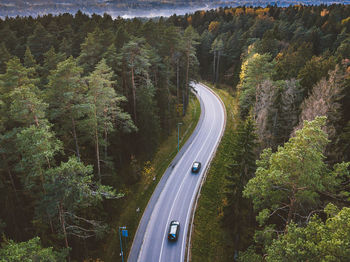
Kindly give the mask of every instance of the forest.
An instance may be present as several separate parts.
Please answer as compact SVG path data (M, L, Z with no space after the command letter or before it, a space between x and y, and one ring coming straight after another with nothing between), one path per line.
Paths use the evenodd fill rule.
M195 55L195 39L199 37L192 27L185 30L171 25L162 19L156 22L150 21L112 19L109 15L88 17L80 11L76 15L64 14L57 16L47 15L35 18L29 17L8 18L0 21L0 120L0 181L1 193L0 229L5 247L0 252L0 258L6 255L15 257L17 247L21 250L17 256L25 256L26 252L40 252L40 257L44 258L49 255L57 260L80 259L90 256L88 250L94 249L110 231L110 214L116 212L119 201L133 184L139 181L144 162L152 159L160 142L166 138L186 112L189 99L189 81L197 76L198 62ZM23 247L15 246L22 241Z
M233 117L236 125L225 136L225 187L218 193L223 213L213 206L215 216L220 220L220 230L228 232L230 248L225 261L321 261L345 261L350 255L350 207L349 168L350 154L350 5L296 6L285 7L269 6L265 8L253 7L222 8L154 20L112 18L108 15L87 15L83 13L6 18L0 21L0 180L1 195L0 226L1 240L0 261L20 261L24 257L34 257L44 261L80 260L91 258L91 251L105 241L112 222L109 215L118 209L119 201L140 178L140 167L153 157L160 143L176 128L176 124L186 113L189 100L191 80L202 80L229 92L238 102L238 110Z
M193 261L240 261L348 261L350 250L348 245L350 238L349 221L349 184L350 70L350 5L291 6L286 8L271 6L264 8L222 8L205 12L197 12L181 18L173 16L169 20L180 27L193 26L201 36L197 50L201 78L212 85L229 92L238 105L232 116L235 127L227 131L222 143L224 152L218 156L223 164L223 169L214 165L215 172L208 175L224 177L222 189L216 189L217 203L210 199L210 188L202 193L203 205L199 202L197 224L208 226L196 226L195 233ZM211 230L206 228L220 232L207 234ZM220 234L228 237L216 238Z

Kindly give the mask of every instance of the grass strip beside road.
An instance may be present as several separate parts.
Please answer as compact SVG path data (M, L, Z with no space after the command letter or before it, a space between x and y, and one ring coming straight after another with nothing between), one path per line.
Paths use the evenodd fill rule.
M234 249L231 238L222 226L221 221L223 215L223 211L225 195L224 196L226 183L225 174L227 173L225 155L227 151L229 135L235 128L235 117L237 110L237 103L232 95L222 89L213 88L211 84L205 83L207 86L211 87L214 92L219 95L225 105L227 113L227 119L226 128L222 139L207 175L206 180L201 189L200 196L195 214L191 244L191 262L216 261L214 262L233 261Z
M114 225L113 232L104 246L103 251L103 261L121 261L120 252L120 244L118 232L119 226L126 226L128 230L129 235L125 243L123 239L123 247L127 246L124 252L124 261L126 261L134 236L143 213L159 181L167 168L177 153L177 127L166 140L161 143L156 154L151 162L145 163L142 173L141 181L131 188L129 190L126 194L125 198L121 200L122 203L120 207L121 211L120 215L115 218L113 224ZM194 130L199 120L201 111L199 102L195 96L191 94L191 98L188 109L188 113L181 119L182 124L180 127L180 148L183 146Z

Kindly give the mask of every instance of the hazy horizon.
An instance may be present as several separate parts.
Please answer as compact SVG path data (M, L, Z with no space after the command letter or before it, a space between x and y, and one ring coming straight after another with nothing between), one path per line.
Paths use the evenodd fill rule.
M265 6L269 5L286 6L298 4L310 5L331 4L350 4L350 0L337 1L331 0L254 0L256 1L248 0L217 0L213 1L201 0L168 0L164 1L148 0L62 0L34 0L30 1L14 0L0 0L0 18L20 16L35 16L49 14L57 15L61 13L69 13L74 14L79 10L89 15L94 13L102 15L106 13L115 18L119 16L124 18L143 17L167 17L174 14L181 15L194 12L198 10L208 10L226 6L230 6L234 7L241 6Z

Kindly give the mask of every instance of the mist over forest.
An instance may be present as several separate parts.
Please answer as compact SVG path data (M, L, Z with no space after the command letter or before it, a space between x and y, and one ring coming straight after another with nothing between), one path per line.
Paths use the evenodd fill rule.
M39 0L28 1L18 0L0 0L0 17L30 16L37 17L35 16L51 13L51 14L68 13L74 14L79 10L87 14L98 14L102 15L106 13L110 15L114 18L120 16L124 18L143 17L158 17L162 16L167 17L174 14L181 15L199 10L207 10L227 6L237 7L240 6L259 6L276 5L282 7L299 4L307 5L334 4L349 4L350 0L303 0L299 1L293 0L238 0L234 1L230 0L213 1L205 0L163 0L159 1L151 0L89 0L85 1L79 0L53 0L49 1Z

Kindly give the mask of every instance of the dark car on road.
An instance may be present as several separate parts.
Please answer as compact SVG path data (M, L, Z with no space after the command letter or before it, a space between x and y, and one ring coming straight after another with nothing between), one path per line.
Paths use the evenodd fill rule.
M192 166L192 172L194 173L198 173L201 167L201 163L199 162L194 162Z
M180 223L177 221L171 221L169 228L168 239L171 241L176 241L178 237L180 227Z

